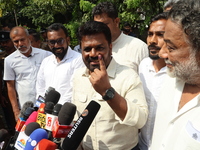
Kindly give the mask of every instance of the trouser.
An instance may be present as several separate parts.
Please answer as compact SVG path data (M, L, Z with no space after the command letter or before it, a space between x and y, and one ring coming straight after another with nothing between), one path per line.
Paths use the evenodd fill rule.
M140 150L139 147L138 143L134 148L130 149L133 150Z

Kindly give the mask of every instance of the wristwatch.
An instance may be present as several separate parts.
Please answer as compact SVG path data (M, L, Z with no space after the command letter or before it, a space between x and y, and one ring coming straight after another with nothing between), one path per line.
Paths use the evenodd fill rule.
M106 101L112 99L114 97L115 93L115 92L114 88L110 87L112 88L107 89L105 95L101 98L104 98L102 99Z

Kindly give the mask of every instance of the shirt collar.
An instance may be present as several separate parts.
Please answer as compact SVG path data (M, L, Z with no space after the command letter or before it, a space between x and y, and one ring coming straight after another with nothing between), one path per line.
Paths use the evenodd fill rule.
M154 66L153 65L153 61L149 56L148 59L147 67L149 71L150 73L150 71L155 72L156 72ZM166 68L167 69L165 65L164 67L163 67L158 71L159 73L166 72Z
M64 62L69 59L73 58L73 54L74 56L73 51L69 45L68 48L67 52L64 57L61 61L60 63ZM58 63L56 58L54 54L54 62Z
M19 50L16 50L16 54L15 57L16 57L29 58L27 57L21 53L20 52ZM30 55L33 56L39 53L39 51L38 51L33 47L31 46L32 51Z

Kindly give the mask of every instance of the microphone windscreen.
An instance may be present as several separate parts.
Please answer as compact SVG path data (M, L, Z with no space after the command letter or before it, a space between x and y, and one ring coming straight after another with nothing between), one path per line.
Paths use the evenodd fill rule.
M73 120L74 116L76 112L76 106L74 104L67 102L61 107L61 109L58 115L58 120L60 125L70 125Z
M32 101L28 101L24 103L21 109L19 117L22 118L24 118L24 114L27 108L29 107L33 107L33 105L34 105Z
M81 115L73 126L72 128L66 137L63 142L62 147L65 150L76 150L79 145L81 142L86 133L95 117L100 108L100 106L97 102L93 101L91 101L87 106Z
M50 91L55 91L55 88L51 87L50 87L46 90L45 95L45 99L46 97Z
M26 126L24 131L27 136L31 136L29 135L35 130L41 127L40 126L37 122L32 122L30 123Z
M57 144L55 144L55 143L51 141L46 139L42 139L37 145L34 149L35 150L53 150L57 149Z
M27 120L30 115L31 115L33 111L34 111L36 110L32 107L28 107L25 112L24 115L24 119Z
M58 116L59 113L61 109L62 105L63 104L56 104L54 107L52 114L53 115Z
M52 114L54 106L54 103L49 101L50 102L47 102L45 103L44 112L50 114Z
M0 142L7 140L6 139L9 135L8 131L5 129L0 129Z
M31 134L26 143L26 145L24 150L33 150L36 145L43 139L47 139L48 135L46 131L43 129L39 128L35 130L31 133Z
M55 106L55 103L56 105L59 100L60 98L60 93L54 90L50 90L52 91L49 91L47 95L46 94L45 103L48 102L53 102Z
M27 125L32 122L36 122L37 118L38 112L34 111L29 117L26 121L25 124L26 125Z

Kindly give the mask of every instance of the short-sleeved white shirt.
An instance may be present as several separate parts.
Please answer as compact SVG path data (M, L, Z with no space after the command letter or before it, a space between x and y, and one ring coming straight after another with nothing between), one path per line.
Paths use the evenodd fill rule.
M17 50L5 58L4 69L4 80L15 80L15 85L18 96L19 102L19 106L21 106L27 101L31 101L35 102L36 100L36 92L35 87L36 83L36 79L39 68L44 58L52 54L51 52L36 48L32 47L31 57L26 57L26 56L22 54Z

